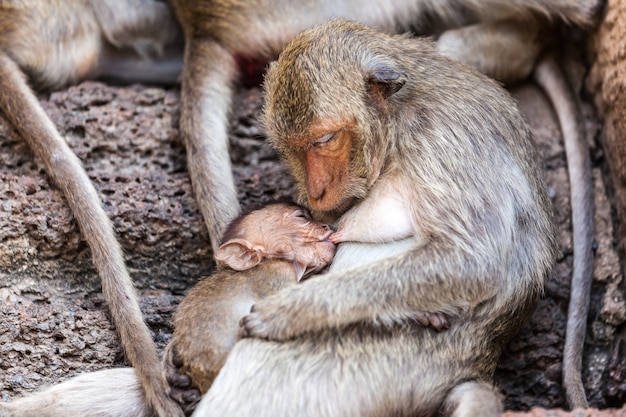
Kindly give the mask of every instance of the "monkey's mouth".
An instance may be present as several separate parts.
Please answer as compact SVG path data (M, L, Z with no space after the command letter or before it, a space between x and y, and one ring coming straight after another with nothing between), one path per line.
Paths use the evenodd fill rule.
M318 238L318 243L321 244L328 244L333 246L334 247L335 246L335 242L333 242L332 237L335 232L332 228L329 228L325 233Z
M331 236L332 236L334 232L332 229L328 229L323 235L319 237L317 242L316 245L320 246L326 251L332 251L334 255L336 248L336 244L332 241Z
M321 237L320 242L333 242L330 240L330 236L335 232L331 229L330 229Z

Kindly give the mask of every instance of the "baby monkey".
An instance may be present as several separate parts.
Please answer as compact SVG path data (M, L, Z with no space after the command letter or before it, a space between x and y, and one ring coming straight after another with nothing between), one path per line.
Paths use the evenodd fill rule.
M229 351L238 339L240 319L249 313L253 305L260 300L288 286L293 285L311 273L319 271L332 261L335 251L335 244L329 240L333 230L326 224L312 220L308 211L296 205L283 203L275 203L241 216L230 224L223 236L223 243L215 253L219 270L213 275L198 282L181 303L174 317L175 332L165 351L164 358L166 369L171 369L170 380L180 379L179 371L191 378L192 386L203 393L207 391L223 364ZM173 367L180 365L178 371Z

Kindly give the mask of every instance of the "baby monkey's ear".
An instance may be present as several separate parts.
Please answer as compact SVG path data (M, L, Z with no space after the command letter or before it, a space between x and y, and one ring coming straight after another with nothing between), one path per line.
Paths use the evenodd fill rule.
M219 247L215 254L216 261L226 264L229 268L239 271L249 270L259 264L263 259L266 252L264 247L255 244L245 239L236 238L226 242Z

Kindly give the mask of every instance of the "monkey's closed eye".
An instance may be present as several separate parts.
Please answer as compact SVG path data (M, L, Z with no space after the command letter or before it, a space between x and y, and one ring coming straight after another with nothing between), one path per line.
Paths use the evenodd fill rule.
M304 210L297 210L294 212L294 216L300 218L302 218L308 221L309 221L312 219L310 214L308 211Z
M336 137L336 132L332 132L334 133L329 133L323 136L314 142L313 143L314 146L320 146L326 144Z

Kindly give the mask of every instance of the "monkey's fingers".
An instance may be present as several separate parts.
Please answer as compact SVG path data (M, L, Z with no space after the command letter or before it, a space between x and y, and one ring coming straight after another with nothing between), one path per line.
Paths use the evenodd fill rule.
M415 314L414 319L420 326L424 327L428 327L430 324L430 322L428 318L425 313L419 312Z
M176 371L172 371L167 377L167 381L170 386L170 397L180 404L183 409L188 410L195 405L195 403L199 401L201 397L201 393L198 389L191 387L191 378L187 375L180 373Z
M255 337L255 327L257 327L256 320L254 313L250 313L242 318L239 323L240 328L239 331L239 337L243 338L250 337Z
M170 392L170 397L176 401L185 412L186 415L190 415L192 413L202 396L199 390L195 389L178 389L172 388Z
M187 388L191 386L191 378L187 375L179 373L176 370L167 376L167 380L172 388Z
M414 320L420 325L424 327L431 327L438 331L449 329L450 325L446 317L441 313L421 312L417 312L414 316Z
M430 313L429 316L429 320L431 325L435 330L440 331L444 330L449 329L450 326L448 321L446 317L441 313Z
M342 236L342 231L341 229L331 234L328 238L332 243L337 244L342 242L343 241Z

